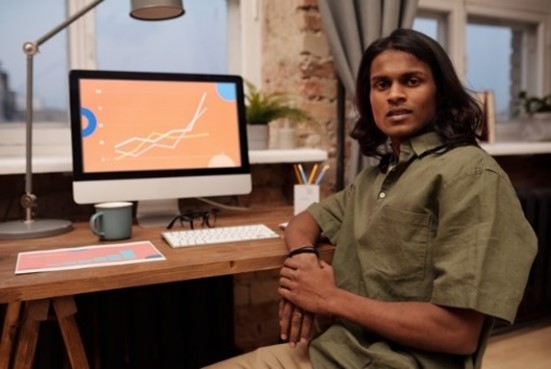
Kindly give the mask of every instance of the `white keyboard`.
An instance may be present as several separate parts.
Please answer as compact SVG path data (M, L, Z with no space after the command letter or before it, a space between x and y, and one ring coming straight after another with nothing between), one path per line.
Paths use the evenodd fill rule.
M171 247L176 248L214 244L231 242L255 240L273 238L280 238L278 234L264 224L255 224L253 225L233 226L208 228L179 230L162 232L162 236Z

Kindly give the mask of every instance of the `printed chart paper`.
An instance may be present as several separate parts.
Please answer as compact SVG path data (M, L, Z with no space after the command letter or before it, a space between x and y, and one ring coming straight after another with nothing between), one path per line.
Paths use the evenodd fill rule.
M100 245L91 245L89 246L38 251L22 252L18 254L15 274L30 273L48 271L56 271L87 268L94 267L120 265L163 260L167 260L162 253L149 241L140 241L120 244Z

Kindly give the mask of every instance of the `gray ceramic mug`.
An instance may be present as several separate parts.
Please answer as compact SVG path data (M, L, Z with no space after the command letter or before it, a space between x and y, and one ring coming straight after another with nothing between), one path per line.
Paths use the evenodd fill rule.
M132 234L132 202L106 202L95 205L96 212L90 219L90 228L93 233L99 236L100 240L118 240L130 238Z

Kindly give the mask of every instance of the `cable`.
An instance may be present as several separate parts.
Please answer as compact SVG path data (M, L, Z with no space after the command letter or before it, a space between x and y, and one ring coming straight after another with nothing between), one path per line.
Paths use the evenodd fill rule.
M248 211L253 210L249 207L243 207L228 205L224 204L211 200L201 197L196 197L196 199L204 202L211 205L224 209L234 211Z

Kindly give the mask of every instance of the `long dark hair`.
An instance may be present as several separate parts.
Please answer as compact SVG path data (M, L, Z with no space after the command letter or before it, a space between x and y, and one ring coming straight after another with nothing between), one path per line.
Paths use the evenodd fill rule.
M373 60L382 52L388 50L398 50L411 54L429 66L432 72L436 88L436 113L426 129L435 131L443 142L446 150L459 146L470 145L477 145L478 132L483 121L483 113L480 106L472 95L467 91L458 78L453 65L445 50L435 41L422 33L409 29L397 29L387 37L376 40L364 52L359 69L356 84L356 107L360 115L350 136L357 140L364 155L383 158L387 155L381 146L388 139L383 132L379 130L375 123L370 102L370 71Z

